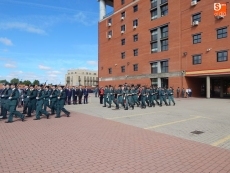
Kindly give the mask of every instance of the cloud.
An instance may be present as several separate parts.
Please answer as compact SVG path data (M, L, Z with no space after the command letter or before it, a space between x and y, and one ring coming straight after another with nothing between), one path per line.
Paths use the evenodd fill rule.
M7 38L2 38L1 36L0 41L0 42L7 46L12 46L13 44L11 40Z
M17 29L28 32L37 34L41 34L42 35L47 33L43 30L39 28L34 26L27 23L19 22L9 22L7 23L1 23L0 25L0 29Z
M10 64L8 63L4 65L6 68L16 68L16 65L14 64Z
M74 16L74 20L83 24L87 26L91 26L97 23L98 21L98 19L97 18L93 18L92 14L91 16L88 16L88 14L84 12L81 11L79 12L75 15Z
M98 62L96 61L87 61L87 64L90 65L97 66L98 64Z
M39 65L38 68L42 70L50 70L51 68L47 66Z

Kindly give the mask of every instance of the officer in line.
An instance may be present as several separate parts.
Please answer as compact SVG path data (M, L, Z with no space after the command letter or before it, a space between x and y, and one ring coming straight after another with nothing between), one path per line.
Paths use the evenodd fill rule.
M8 104L6 104L10 101L8 99L11 93L11 84L7 84L6 83L5 88L2 93L1 95L2 109L1 116L2 114L2 119L7 119Z
M58 94L57 88L56 90L57 85L52 85L52 90L50 96L49 95L50 99L49 98L50 102L51 115L54 115L55 113L57 100Z
M29 98L26 97L29 95L29 85L25 85L23 93L23 114L27 114L28 106Z
M13 84L12 86L12 90L10 90L10 91L7 103L6 103L9 113L8 121L4 122L7 123L12 123L13 121L13 115L15 115L17 117L21 118L22 121L24 121L24 115L17 111L16 110L17 104L18 106L19 92L17 88L16 89L17 85L18 84Z
M57 104L56 107L56 114L55 118L59 118L61 117L60 114L62 110L67 116L68 117L70 116L70 112L65 109L64 107L66 96L65 90L64 92L63 90L64 86L58 86L58 89L57 94L58 94L56 104Z
M173 104L175 107L174 95L173 97L174 93L173 95L173 90L171 86L168 90L168 94L169 106L171 105L171 100Z
M34 109L36 106L36 102L37 90L33 87L35 87L35 85L31 85L30 88L30 89L27 95L28 101L28 112L26 117L30 117L32 116L31 114L34 110Z
M43 85L38 85L37 88L37 92L36 101L37 99L36 104L36 118L33 120L40 120L40 116L43 114L46 115L47 119L49 119L49 115L50 115L48 112L43 109L44 100L45 98L45 94L43 90L42 89Z

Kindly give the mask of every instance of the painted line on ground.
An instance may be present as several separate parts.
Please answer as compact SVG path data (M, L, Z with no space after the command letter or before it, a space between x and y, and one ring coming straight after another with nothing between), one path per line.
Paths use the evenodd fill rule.
M161 124L149 127L143 128L146 129L151 129L161 127L170 125L179 123L188 121L202 118L206 118L201 116L196 116L196 117L185 119L177 121L169 122L170 123Z
M139 116L151 114L162 112L167 112L165 111L159 111L155 112L152 112L140 114L137 114L125 116L114 117L110 118L105 118L111 120L115 119L119 119L126 118Z
M230 140L230 135L228 136L227 136L211 144L213 146L218 146Z

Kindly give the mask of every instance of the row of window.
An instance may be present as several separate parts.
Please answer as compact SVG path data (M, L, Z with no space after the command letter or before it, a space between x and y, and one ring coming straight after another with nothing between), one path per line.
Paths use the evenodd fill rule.
M217 52L217 62L223 62L228 60L228 51L221 51ZM202 63L202 55L200 54L195 55L191 56L193 57L193 65L200 64Z
M86 72L86 75L98 75L95 73L91 73L93 74ZM77 74L77 72L70 72L72 73L69 72L68 74ZM83 74L84 74L84 72L80 72Z
M133 71L138 71L138 64L134 64L133 67ZM126 72L126 66L121 66L121 72L124 73ZM112 74L112 68L109 68L108 71L109 74Z
M153 20L166 15L168 14L168 0L151 0L151 7L150 11L151 15L151 20Z
M226 38L227 36L228 30L227 32L227 27L224 27L220 28L216 30L217 38L218 39ZM197 33L199 34L194 34L193 37L193 44L201 43L201 33Z

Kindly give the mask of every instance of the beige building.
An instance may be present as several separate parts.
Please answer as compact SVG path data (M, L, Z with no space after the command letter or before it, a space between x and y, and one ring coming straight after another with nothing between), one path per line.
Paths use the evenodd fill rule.
M77 69L73 70L68 70L66 75L65 76L65 80L67 85L74 86L80 86L78 85L87 86L94 86L98 85L98 73L97 71L85 70L80 69Z

